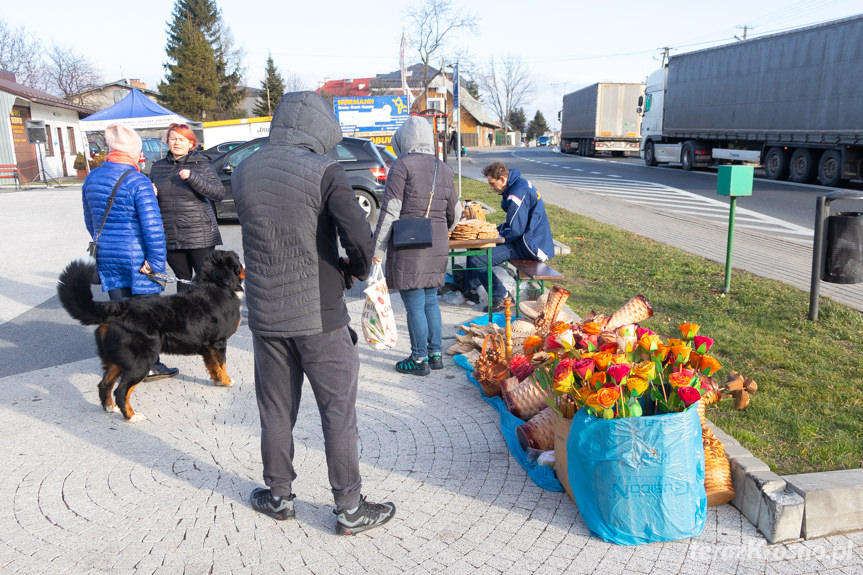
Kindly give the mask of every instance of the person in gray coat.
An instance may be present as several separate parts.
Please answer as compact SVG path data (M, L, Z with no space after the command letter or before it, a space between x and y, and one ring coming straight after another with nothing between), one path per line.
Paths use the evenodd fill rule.
M292 433L299 410L304 377L308 379L320 413L329 479L336 506L338 534L352 534L382 525L395 515L395 505L370 503L361 494L356 406L359 358L343 291L352 278L366 278L371 264L371 232L342 167L325 155L343 138L332 107L315 92L286 93L273 114L268 142L238 166L232 176L232 188L241 227L246 271L245 288L249 327L253 336L255 388L260 417L263 476L268 489L256 488L250 496L253 509L281 521L294 516L292 482L297 476L293 465L294 445ZM339 240L348 258L339 258Z
M402 373L427 376L431 369L442 369L442 322L437 297L438 288L444 285L447 263L449 230L457 223L458 199L451 168L434 156L434 136L429 122L419 116L412 116L393 134L392 145L397 157L389 170L381 213L375 233L374 263L381 263L385 254L387 259L386 274L388 288L398 290L407 310L407 324L411 346L411 355L395 364L396 370ZM422 218L427 210L432 223L433 241L431 247L412 249L395 249L392 240L392 225L399 218Z

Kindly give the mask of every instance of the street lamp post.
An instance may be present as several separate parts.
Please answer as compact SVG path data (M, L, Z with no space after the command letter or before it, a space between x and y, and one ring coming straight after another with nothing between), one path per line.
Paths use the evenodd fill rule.
M557 102L557 93L558 83L552 83L551 85L554 91L554 96L552 112L553 122L553 133L556 132L556 120L557 116L556 112Z

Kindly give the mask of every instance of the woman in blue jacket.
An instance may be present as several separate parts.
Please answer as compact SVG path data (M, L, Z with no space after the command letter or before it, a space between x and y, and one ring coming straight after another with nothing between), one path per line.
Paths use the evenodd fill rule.
M164 288L150 279L141 271L148 266L153 272L164 273L166 257L165 237L158 203L150 179L139 173L138 164L142 146L141 139L135 131L122 124L112 124L105 129L105 137L109 150L106 161L88 175L83 184L82 197L85 225L94 240L98 234L97 267L103 291L108 293L110 299L116 301L134 297L159 294ZM174 376L179 371L175 368L168 368L157 360L148 379ZM122 178L104 224L102 222L112 191L120 178Z

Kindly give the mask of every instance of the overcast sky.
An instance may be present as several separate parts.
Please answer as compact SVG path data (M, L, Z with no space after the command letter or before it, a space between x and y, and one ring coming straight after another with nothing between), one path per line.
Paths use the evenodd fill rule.
M453 0L479 18L478 33L453 38L453 45L471 56L473 65L482 67L493 57L517 56L530 70L535 90L524 106L528 120L540 109L552 127L562 94L601 81L640 82L660 65L661 48L672 47L671 55L734 41L735 35L752 37L863 13L862 0L727 0L709 5L688 0L640 1L533 0L528 2L507 0ZM246 85L258 88L269 52L283 76L298 75L307 89L315 89L326 79L366 77L399 69L399 45L407 8L416 2L251 0L216 0L244 58ZM23 26L46 45L53 43L76 50L97 66L106 82L137 77L154 90L164 75L166 32L175 0L109 3L38 0L31 3L16 3L14 11L4 10L1 18L14 27ZM419 62L415 50L407 53L408 64Z

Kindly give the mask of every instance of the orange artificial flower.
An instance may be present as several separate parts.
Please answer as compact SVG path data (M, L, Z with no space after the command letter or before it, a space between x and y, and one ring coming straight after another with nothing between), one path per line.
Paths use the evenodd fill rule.
M642 336L638 342L638 345L646 351L649 352L656 352L661 344L661 340L660 336L656 334L650 333Z
M700 355L697 369L702 372L709 376L718 371L722 367L720 363L714 357L706 355Z
M558 335L570 329L570 325L568 323L561 321L556 321L551 324L549 331L551 335Z
M620 392L618 387L604 387L597 391L597 402L604 408L610 408L616 403L620 396Z
M589 335L597 335L601 333L602 329L597 323L593 322L587 322L582 325L582 330Z
M607 377L606 372L602 371L596 371L589 377L588 383L594 387L594 388L601 387L606 383Z
M699 330L701 326L696 324L690 323L684 323L678 326L681 332L684 339L692 339L696 335Z
M544 341L542 337L535 335L531 335L526 338L523 344L523 350L525 354L534 353L541 350L544 344Z
M591 357L595 362L598 369L601 370L605 370L610 362L612 358L612 354L609 352L598 352Z
M669 376L669 382L674 389L681 386L689 386L692 379L692 375L688 373L682 372L672 372Z

